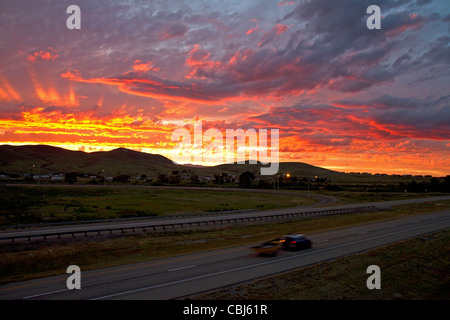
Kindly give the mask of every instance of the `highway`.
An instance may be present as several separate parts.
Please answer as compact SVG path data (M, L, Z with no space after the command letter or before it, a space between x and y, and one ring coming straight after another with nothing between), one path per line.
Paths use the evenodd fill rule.
M89 224L56 226L40 227L27 229L5 230L0 232L0 239L4 238L3 243L10 241L7 237L25 237L31 235L41 235L58 233L85 232L100 230L106 231L111 228L138 228L144 226L161 225L162 223L171 224L194 224L200 221L208 221L212 222L221 219L248 218L260 217L301 212L313 212L322 210L326 208L314 208L314 206L300 206L291 208L235 213L219 214L206 214L199 216L175 217L177 218L164 217L153 219L145 220L93 223ZM387 208L393 206L437 201L450 200L450 196L443 196L439 197L435 197L414 199L400 200L344 205L327 206L326 210L335 210L357 208L361 206L369 207L373 206L379 209ZM329 203L334 200L328 197L324 197L319 203Z
M103 300L115 299L124 300L129 299L138 300L143 299L158 300L181 299L214 289L280 273L366 250L450 227L450 210L410 216L403 218L361 225L308 235L313 242L313 248L296 252L281 251L276 257L256 257L250 250L251 244L225 249L182 256L166 259L97 270L84 271L81 264L81 290L67 290L66 281L69 276L63 269L60 276L50 277L0 286L0 300L25 299L76 300L80 299ZM302 230L292 230L293 234ZM76 257L72 263L77 264Z

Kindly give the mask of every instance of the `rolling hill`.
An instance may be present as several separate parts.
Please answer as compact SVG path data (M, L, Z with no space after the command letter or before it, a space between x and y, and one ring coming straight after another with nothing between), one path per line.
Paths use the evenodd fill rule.
M73 151L46 145L28 145L22 146L0 145L0 172L8 174L38 174L38 170L43 174L73 172L111 176L125 174L133 176L144 174L149 177L155 177L159 174L166 173L176 170L181 171L185 170L197 174L206 174L210 175L224 173L237 175L248 170L259 175L260 164L253 165L247 164L225 164L212 167L206 167L187 165L178 165L161 155L145 153L122 148L107 151L87 153L82 151ZM279 174L288 172L292 175L299 176L318 176L335 178L346 174L298 162L281 162L279 169Z

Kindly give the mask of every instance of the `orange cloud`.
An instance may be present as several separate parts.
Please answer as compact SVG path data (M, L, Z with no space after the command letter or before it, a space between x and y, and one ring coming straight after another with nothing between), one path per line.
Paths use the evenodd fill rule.
M259 26L256 26L246 31L246 34L249 35L259 30Z
M59 57L59 56L56 52L56 50L50 47L49 46L48 51L43 50L41 51L37 51L31 54L27 57L27 60L34 63L35 62L37 58L39 58L45 61L50 61L50 60L54 61L55 59Z
M74 70L72 71L66 71L66 72L61 74L61 78L62 77L66 79L72 80L81 81L83 80L81 76L81 75L78 70Z
M286 25L280 24L276 24L275 28L274 26L274 30L275 30L277 35L280 35L284 33L284 32L290 28L291 27Z
M445 142L438 142L434 145L424 140L409 138L390 140L382 136L375 136L371 140L372 126L377 130L384 130L375 123L352 117L353 122L346 126L341 115L335 113L334 118L337 122L328 122L325 110L317 110L314 116L323 117L327 125L319 123L309 123L309 130L301 130L309 120L309 116L301 123L291 122L284 127L267 123L260 128L280 128L280 161L300 161L340 171L422 174L445 175L450 165L450 153L444 149ZM106 150L121 147L161 154L170 157L170 153L176 143L171 143L171 135L174 129L179 128L180 124L171 123L170 120L160 121L150 119L142 112L134 116L129 115L125 106L114 111L108 118L96 118L92 112L70 112L64 108L23 107L20 120L8 120L0 119L0 138L3 143L19 144L30 143L44 143L76 150L80 146L94 150L102 149ZM224 133L227 128L235 129L241 127L239 123L231 123L221 120L203 122L203 131L215 127ZM347 135L356 135L347 144ZM192 125L187 123L186 128L192 133ZM358 126L367 127L363 133ZM338 127L344 131L339 136ZM242 121L246 122L246 116L242 115ZM359 135L361 139L355 139Z
M57 88L52 84L41 84L41 82L38 78L34 71L30 70L30 78L34 86L35 92L40 101L46 104L50 104L56 106L73 106L78 105L78 100L71 85L69 87L68 94L60 94Z
M141 60L136 60L133 66L133 71L141 73L144 73L151 70L158 71L159 71L159 68L154 67L153 62L146 62L146 63L139 61Z
M0 75L0 100L9 101L17 101L21 99L20 95L17 92L14 88L8 81L7 79Z

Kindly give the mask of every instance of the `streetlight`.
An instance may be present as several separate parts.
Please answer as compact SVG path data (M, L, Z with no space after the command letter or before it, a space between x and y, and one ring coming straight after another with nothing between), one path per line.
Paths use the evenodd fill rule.
M309 193L309 185L310 179L308 176L308 200L310 198Z
M292 175L288 172L286 175L286 179L287 178L290 180L291 176ZM291 186L291 191L292 189L292 182L293 181L289 181L289 183Z
M290 173L287 173L286 176L288 180L290 177ZM289 183L291 187L290 189L292 190L292 184L290 180Z

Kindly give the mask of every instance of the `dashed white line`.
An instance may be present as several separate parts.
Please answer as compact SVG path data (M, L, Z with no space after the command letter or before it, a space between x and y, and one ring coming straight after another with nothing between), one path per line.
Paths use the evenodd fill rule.
M29 299L41 296L50 295L56 293L64 292L65 291L69 291L69 289L66 289L62 290L55 291L39 294L34 295L25 297L22 298L24 299Z
M194 268L198 265L191 265L193 266L189 266L177 268L168 270L168 272L172 272L186 269Z
M430 224L390 233L361 240L343 244L299 254L286 257L275 260L268 261L245 266L236 268L203 275L198 276L190 278L183 279L176 281L154 285L127 291L120 292L103 296L97 297L90 300L97 300L106 299L119 296L140 292L162 287L206 278L247 269L288 260L297 258L303 256L320 253L321 252L332 250L357 244L371 241L391 236L397 234L399 234L428 227L441 223L442 222Z

